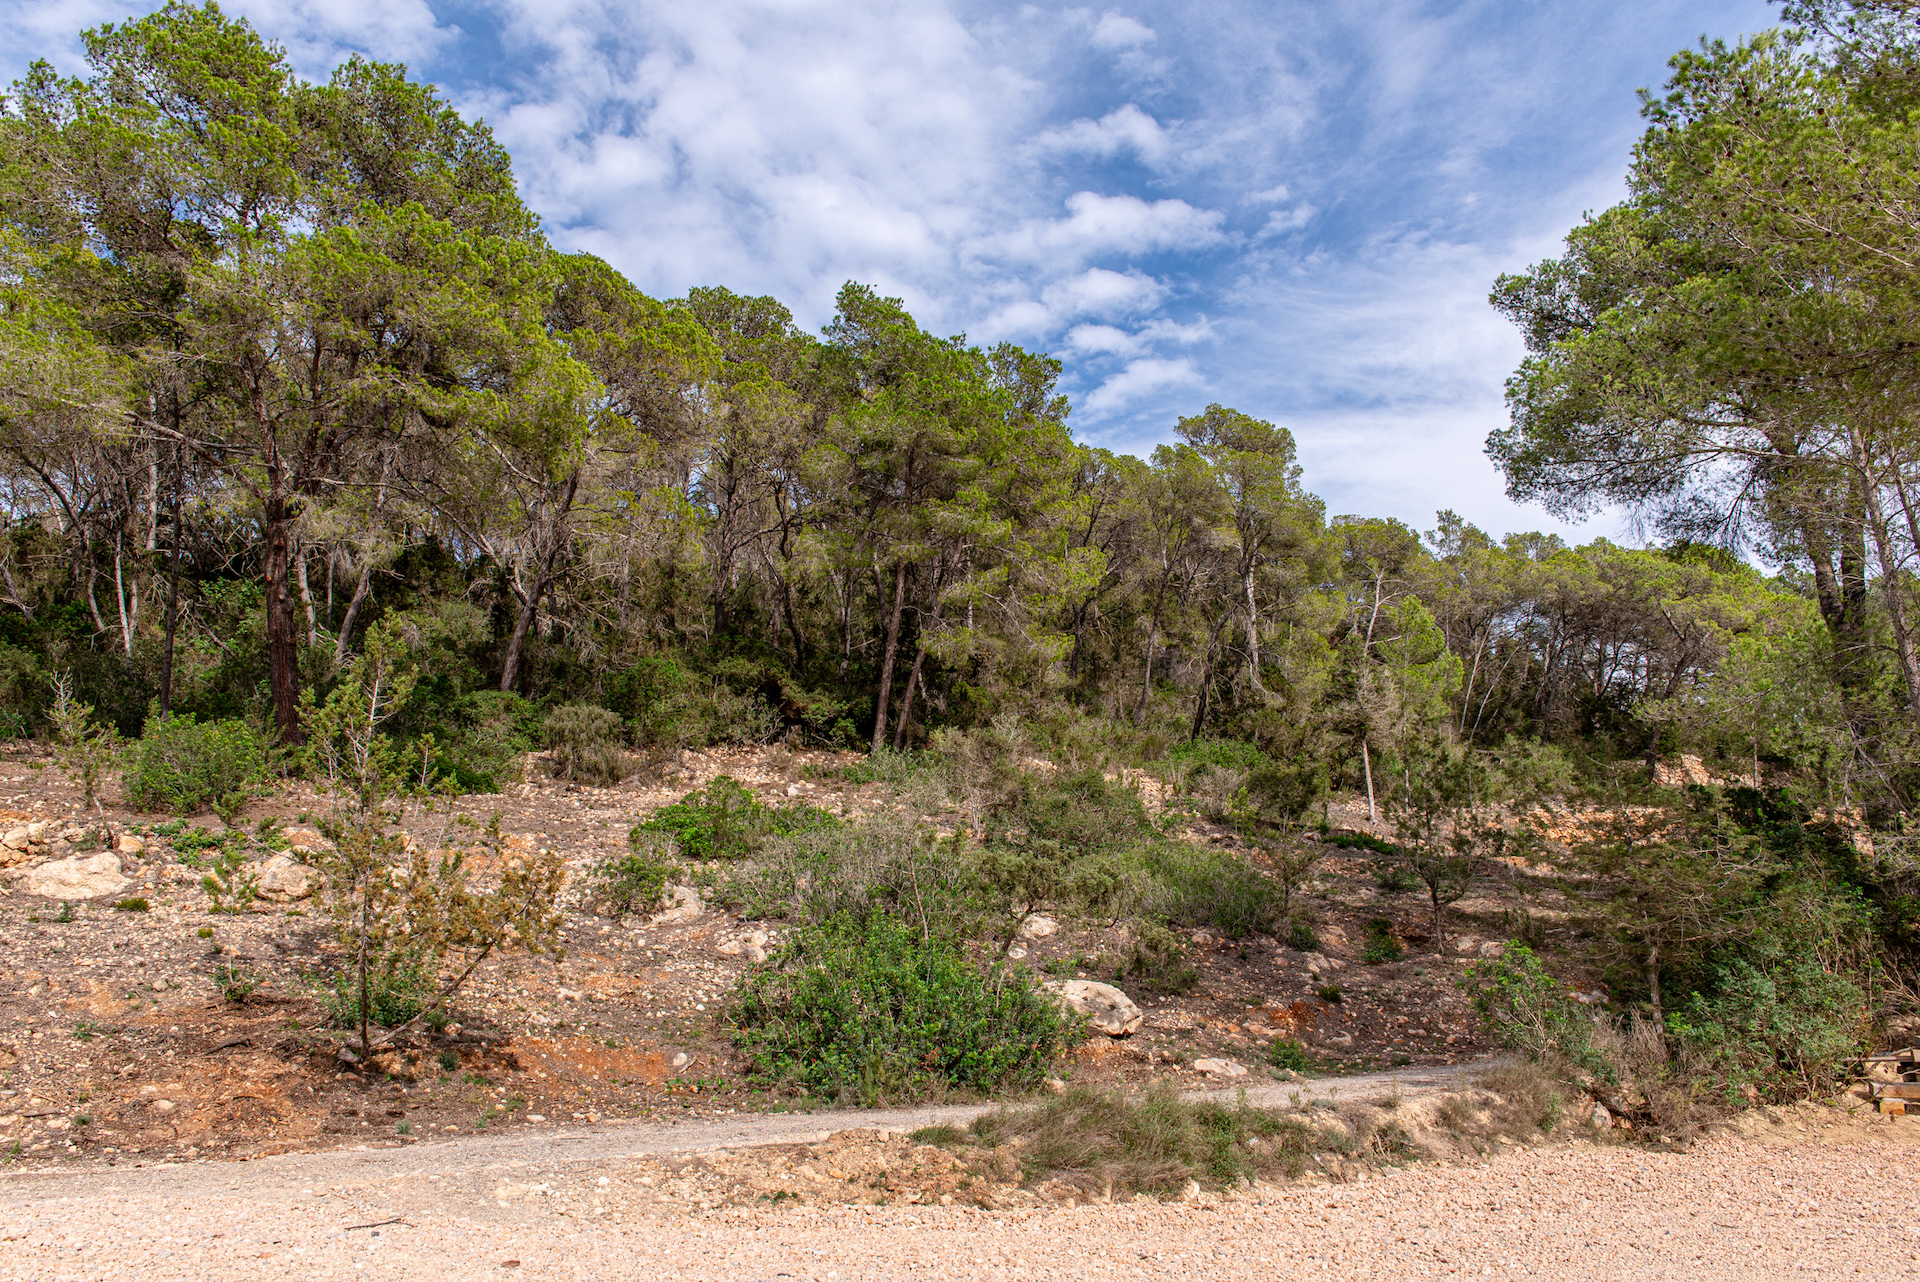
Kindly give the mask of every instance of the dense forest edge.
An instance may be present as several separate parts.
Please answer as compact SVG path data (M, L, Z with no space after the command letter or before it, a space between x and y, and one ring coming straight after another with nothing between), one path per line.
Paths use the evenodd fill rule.
M1392 519L1325 512L1284 428L1218 404L1198 408L1145 460L1076 442L1052 356L925 332L898 300L850 282L817 336L776 300L709 288L650 299L599 258L553 248L492 135L398 65L355 58L314 84L247 23L194 4L87 31L84 75L37 63L0 112L0 735L47 740L90 800L115 771L130 806L241 821L249 799L290 773L327 785L326 901L350 954L334 1013L361 1050L445 1016L460 979L498 948L554 948L564 872L547 850L514 863L496 827L461 835L486 885L393 834L402 810L517 784L530 751L565 777L605 785L718 743L859 750L843 777L937 791L949 831L771 805L717 781L634 830L630 856L596 871L600 908L643 913L692 866L713 900L795 926L789 942L734 995L728 1016L761 1077L828 1099L1036 1088L1076 1029L1009 953L1022 923L1041 911L1132 924L1119 979L1178 990L1183 929L1315 943L1310 884L1326 849L1371 850L1388 882L1424 901L1443 954L1450 911L1496 865L1558 876L1591 910L1583 928L1551 937L1517 910L1511 942L1466 977L1489 1027L1619 1113L1671 1134L1746 1102L1831 1093L1870 1052L1916 1028L1920 897L1911 801L1920 784L1920 474L1913 257L1920 240L1920 39L1905 3L1787 4L1781 28L1677 54L1631 161L1628 198L1572 230L1563 255L1497 281L1491 298L1528 342L1488 451L1515 496L1562 514L1631 511L1653 546L1485 532L1448 510L1421 531ZM1237 842L1198 851L1128 783L1141 776ZM1605 974L1601 1016L1551 976L1564 960ZM207 874L215 907L251 899L239 860ZM1368 822L1333 826L1342 797Z

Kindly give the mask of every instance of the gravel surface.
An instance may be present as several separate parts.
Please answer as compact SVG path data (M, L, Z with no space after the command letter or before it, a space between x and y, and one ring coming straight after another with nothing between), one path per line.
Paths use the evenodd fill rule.
M1674 1152L1581 1142L1513 1152L1474 1166L1422 1166L1356 1184L1294 1184L1178 1203L989 1212L965 1207L775 1208L713 1212L652 1201L639 1211L624 1194L633 1177L629 1127L554 1142L543 1154L529 1136L371 1152L8 1176L0 1186L0 1279L461 1278L887 1279L940 1278L1040 1279L1141 1277L1296 1278L1550 1277L1555 1279L1885 1277L1920 1276L1920 1249L1908 1181L1920 1144L1920 1119L1884 1119L1804 1106ZM829 1118L791 1118L795 1131ZM690 1127L685 1143L712 1139Z

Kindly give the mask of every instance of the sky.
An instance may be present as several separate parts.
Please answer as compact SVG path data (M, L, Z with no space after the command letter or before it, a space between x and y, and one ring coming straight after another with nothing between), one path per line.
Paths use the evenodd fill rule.
M1064 5L908 0L229 0L306 75L318 79L351 53L406 63L509 145L524 193L560 247L597 253L659 298L709 284L780 298L809 329L827 322L840 285L854 279L904 299L927 330L1046 351L1061 359L1079 440L1137 455L1174 438L1177 420L1218 402L1288 427L1296 437L1307 484L1336 513L1394 516L1423 531L1447 507L1495 534L1531 528L1634 541L1617 513L1574 527L1508 498L1483 442L1505 419L1503 384L1523 355L1518 335L1485 302L1495 277L1552 255L1583 214L1617 202L1640 121L1636 89L1661 85L1667 57L1704 36L1733 39L1773 23L1765 0L1620 0L1604 5L1536 0L1280 0ZM158 7L121 0L10 0L0 11L0 74L10 81L36 56L81 73L78 31Z

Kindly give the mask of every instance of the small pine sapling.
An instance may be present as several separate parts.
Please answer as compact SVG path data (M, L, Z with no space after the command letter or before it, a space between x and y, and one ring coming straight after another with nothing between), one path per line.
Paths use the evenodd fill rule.
M82 788L85 807L102 814L98 793L101 781L118 759L120 748L119 736L112 726L93 725L94 706L80 703L74 697L71 671L55 675L52 682L54 699L50 714L53 725L53 753L56 764L71 782Z

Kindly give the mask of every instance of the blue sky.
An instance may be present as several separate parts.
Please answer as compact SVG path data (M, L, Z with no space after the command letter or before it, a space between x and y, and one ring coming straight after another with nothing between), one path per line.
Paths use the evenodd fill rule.
M1046 349L1064 360L1080 439L1137 454L1171 437L1176 419L1217 400L1292 429L1310 486L1334 512L1397 516L1422 530L1446 506L1494 531L1565 526L1507 500L1481 445L1503 418L1502 383L1521 356L1517 336L1484 302L1494 277L1550 254L1582 213L1614 202L1639 122L1635 88L1660 84L1667 56L1704 35L1732 38L1772 23L1763 0L1403 3L1387 0L1031 5L932 0L461 0L236 0L231 4L317 78L351 51L407 63L510 145L525 192L561 246L597 252L659 297L702 283L779 296L807 326L825 323L840 283L859 279L905 298L928 329ZM78 30L149 8L102 0L14 0L0 16L8 79L37 54L79 72ZM1569 535L1622 534L1621 522L1601 518Z

